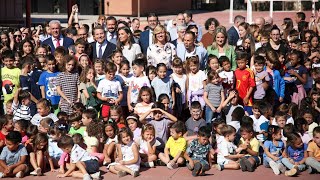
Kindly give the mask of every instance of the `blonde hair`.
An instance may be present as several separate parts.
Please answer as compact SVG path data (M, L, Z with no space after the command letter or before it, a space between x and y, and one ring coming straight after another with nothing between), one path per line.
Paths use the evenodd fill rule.
M224 49L228 49L229 47L227 37L228 37L226 29L224 26L220 26L216 27L216 28L214 32L213 37L214 40L212 44L212 50L217 49L218 47L217 43L216 42L216 37L218 33L222 33L225 36Z
M154 28L153 33L153 34L152 38L154 43L157 43L158 41L156 37L157 34L160 33L162 32L160 31L164 31L164 32L166 35L165 40L167 43L170 39L170 35L169 37L167 30L166 32L166 28L162 25L158 25Z

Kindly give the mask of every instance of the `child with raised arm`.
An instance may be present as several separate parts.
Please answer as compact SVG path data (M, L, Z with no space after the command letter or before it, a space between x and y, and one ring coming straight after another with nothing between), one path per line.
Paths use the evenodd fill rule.
M201 175L201 176L205 175L205 171L208 171L211 167L211 162L212 158L210 158L210 154L214 155L215 153L209 140L211 136L210 128L204 126L199 129L198 134L198 139L195 139L189 144L187 149L184 155L184 158L188 161L187 166L189 170L192 170L192 175L195 176Z
M164 153L160 153L159 156L160 160L166 164L169 169L175 169L180 165L184 164L184 160L183 156L185 151L187 147L187 143L185 139L184 140L183 135L185 131L185 127L183 123L184 122L179 121L177 122L171 126L170 131L171 136L170 137L167 142L164 151Z

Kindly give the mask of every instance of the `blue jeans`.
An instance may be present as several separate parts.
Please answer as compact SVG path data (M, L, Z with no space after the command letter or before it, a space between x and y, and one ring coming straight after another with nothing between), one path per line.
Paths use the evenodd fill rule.
M211 124L213 118L218 118L220 117L220 113L214 112L213 112L209 106L205 106L205 114L206 118L205 116L206 122L207 124ZM219 107L215 107L216 109Z
M295 165L291 163L288 158L284 158L281 160L284 165L289 169L292 169L294 166ZM300 171L301 171L305 170L306 166L305 164L301 164L303 165L298 165L299 172Z
M269 162L274 160L268 157L263 157L263 165L266 167L270 168ZM282 163L281 162L281 159L277 160L279 161L274 161L278 164Z
M318 170L316 171L319 172L320 172L320 162L318 161L313 157L308 157L306 160L306 164L313 168L314 169Z

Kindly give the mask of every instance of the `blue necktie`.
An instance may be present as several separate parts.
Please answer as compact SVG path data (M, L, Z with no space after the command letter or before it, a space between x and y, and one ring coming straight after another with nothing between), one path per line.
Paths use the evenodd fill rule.
M100 44L99 47L98 58L102 58L102 44Z

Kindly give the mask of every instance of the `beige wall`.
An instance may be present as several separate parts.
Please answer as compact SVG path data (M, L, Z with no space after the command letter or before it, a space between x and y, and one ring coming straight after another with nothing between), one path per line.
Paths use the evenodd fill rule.
M191 8L191 0L140 0L140 13L141 15L145 15L151 12L154 12L158 14L162 14L175 13L182 11L187 10ZM105 14L108 15L128 15L137 16L138 12L138 0L105 0ZM107 4L109 1L109 7Z

